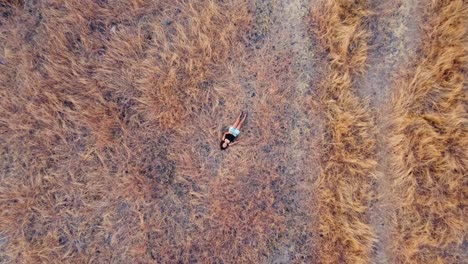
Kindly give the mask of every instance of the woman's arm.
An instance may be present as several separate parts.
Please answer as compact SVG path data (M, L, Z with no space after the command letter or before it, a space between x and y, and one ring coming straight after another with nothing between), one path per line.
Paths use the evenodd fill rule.
M238 144L240 142L237 140L229 144L231 146Z

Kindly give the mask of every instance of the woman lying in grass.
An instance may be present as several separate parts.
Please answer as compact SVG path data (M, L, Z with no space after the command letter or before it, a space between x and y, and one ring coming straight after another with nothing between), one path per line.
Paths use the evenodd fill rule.
M223 133L222 139L220 145L221 149L224 150L228 148L230 146L237 144L238 142L237 138L240 133L240 129L242 126L247 116L248 115L241 112L232 126L230 126L228 132Z

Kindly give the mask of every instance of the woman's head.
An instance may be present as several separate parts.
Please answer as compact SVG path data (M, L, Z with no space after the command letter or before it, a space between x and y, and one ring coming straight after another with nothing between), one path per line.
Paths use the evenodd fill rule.
M220 146L221 150L224 150L228 148L229 146L229 140L225 139L221 141Z

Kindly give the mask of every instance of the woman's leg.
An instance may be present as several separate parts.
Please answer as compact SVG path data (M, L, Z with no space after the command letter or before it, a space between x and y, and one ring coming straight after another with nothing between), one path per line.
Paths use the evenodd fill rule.
M239 122L237 126L234 127L239 130L240 130L240 129L245 121L247 117L247 114L244 114L244 116L240 122Z
M241 120L241 117L243 113L241 112L232 126L232 127L236 128L239 124Z

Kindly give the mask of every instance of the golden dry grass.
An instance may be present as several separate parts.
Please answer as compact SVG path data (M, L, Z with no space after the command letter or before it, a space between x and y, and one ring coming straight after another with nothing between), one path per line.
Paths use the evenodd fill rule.
M190 194L181 192L188 184L175 178L173 155L184 159L185 142L172 143L172 137L186 134L191 127L183 124L193 117L200 104L214 104L207 100L213 81L229 72L231 58L241 55L243 47L241 35L249 21L246 4L242 1L223 3L215 1L135 1L29 1L23 6L2 6L0 82L0 139L1 145L0 226L2 242L1 261L23 263L154 262L168 262L188 260L193 253L186 250L190 222Z
M139 0L113 0L23 1L0 1L0 263L371 263L377 259L375 250L385 251L393 263L457 263L466 237L466 192L467 156L466 117L467 5L463 0L432 0L422 50L414 66L404 70L395 86L393 99L384 106L369 107L360 95L359 79L367 73L367 57L372 51L368 44L376 28L368 29L373 2L366 0L295 1ZM371 220L371 205L377 197L392 200L394 225L381 230L392 230L383 249L376 249L377 234ZM249 116L238 145L224 152L219 149L219 136L242 109L248 111ZM379 148L386 145L391 153L388 170L392 187L390 197L380 197L374 187ZM377 142L375 118L390 119L388 142ZM390 107L390 112L374 113L380 108ZM304 37L309 26L313 33L309 39ZM311 18L305 15L311 5Z
M357 95L352 80L365 70L367 55L367 41L368 33L362 24L369 14L367 1L345 1L337 0L326 2L313 16L318 25L317 35L321 40L321 45L328 55L329 60L328 75L321 88L321 102L326 123L322 141L322 157L321 172L314 187L319 201L317 215L319 219L320 244L319 263L369 263L375 236L366 214L370 203L374 198L372 187L376 165L374 123L368 109Z
M415 62L415 66L408 69L405 75L398 80L395 86L396 90L391 103L391 134L388 140L391 151L391 166L392 196L394 200L395 211L390 253L394 258L394 263L461 263L463 257L459 255L463 249L459 248L466 240L468 220L466 216L468 157L467 116L467 91L466 72L468 63L467 50L467 43L468 6L466 1L459 0L447 1L432 1L427 17L428 23L424 31L422 57Z

